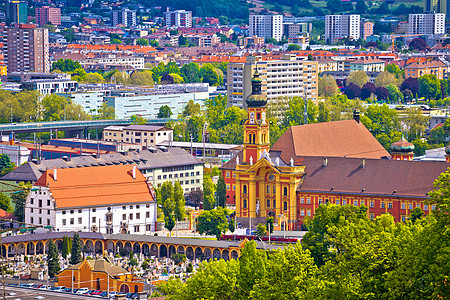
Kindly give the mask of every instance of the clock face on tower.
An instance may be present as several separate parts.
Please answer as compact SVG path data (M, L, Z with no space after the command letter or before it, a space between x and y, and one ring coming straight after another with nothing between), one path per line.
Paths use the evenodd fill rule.
M254 124L255 122L255 116L254 112L251 112L250 115L250 124Z

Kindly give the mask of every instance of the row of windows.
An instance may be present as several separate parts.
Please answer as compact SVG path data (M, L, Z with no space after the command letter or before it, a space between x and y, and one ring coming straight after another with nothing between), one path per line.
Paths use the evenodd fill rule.
M353 200L353 205L356 206L364 206L365 204L365 200ZM328 203L330 201L326 198L324 202L322 198L318 198L318 204ZM393 203L391 202L387 202L387 206L388 210L393 208ZM375 202L373 201L368 202L370 208L374 208L375 206ZM342 205L352 204L351 201L343 200L342 201ZM386 202L382 201L381 203L380 201L380 208L386 208ZM408 209L411 210L415 207L412 203L408 204ZM337 205L341 205L341 200L336 198L335 203ZM424 208L423 209L424 211L428 211L429 207L428 205L424 204ZM301 204L305 204L305 198L301 197L303 198L300 198L300 202ZM311 198L306 198L306 204L311 204ZM401 209L406 209L406 203L401 203ZM421 204L420 203L416 203L416 207L421 208ZM436 205L432 205L432 210L434 210Z
M189 172L184 172L186 173L175 174L174 173L172 177L172 174L166 175L158 175L158 180L165 179L170 178L168 179L175 178L181 177L179 178L185 177L189 177ZM196 173L192 172L191 171L190 176L199 176L200 174L200 172L198 171Z
M34 213L34 208L31 208L30 211L32 213ZM38 212L40 214L42 214L42 209L39 209ZM47 215L50 215L50 210L47 210Z
M43 201L44 200L40 199L38 201L38 207L43 207ZM33 205L34 203L34 198L30 198L30 204ZM48 199L47 202L47 206L50 206L51 204L51 200ZM44 193L45 195L45 192Z
M128 217L128 220L133 220L134 216L133 213L130 213ZM126 221L127 219L127 214L122 214L122 220ZM140 219L140 213L136 213L135 216L136 219ZM150 212L146 212L146 216L144 217L149 218L150 218ZM93 219L93 223L95 223L94 218Z
M190 170L194 170L194 165L185 165L185 166L167 167L163 168L162 171L163 172L168 172L181 171ZM197 175L199 175L199 172L197 172Z
M287 187L283 187L283 196L288 196L288 189ZM247 194L248 191L247 186L248 185L243 185L243 194ZM270 194L270 185L267 185L267 193ZM276 187L274 186L273 186L273 191L274 195L276 191Z
M271 200L272 202L272 208L276 208L276 202L275 198L274 200L267 199L267 204L266 202L267 208L270 208ZM288 203L289 202L285 201L283 203L283 210L286 211L288 210ZM244 209L248 208L247 201L245 198L243 201L243 207Z
M39 217L38 219L38 223L39 225L43 225L42 218L43 217ZM47 218L46 221L47 226L50 226L50 219ZM34 217L31 217L30 219L30 223L33 224L34 224Z

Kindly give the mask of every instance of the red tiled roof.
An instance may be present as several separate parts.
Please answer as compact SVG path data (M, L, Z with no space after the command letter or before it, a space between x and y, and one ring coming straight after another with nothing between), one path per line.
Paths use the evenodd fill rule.
M53 169L46 170L35 184L35 186L45 186L49 188L58 208L89 206L99 206L130 203L146 203L154 201L153 192L146 179L136 167L136 179L133 179L132 172L133 165L116 165L112 166L102 166L68 169L57 169L56 180L54 180L55 176Z

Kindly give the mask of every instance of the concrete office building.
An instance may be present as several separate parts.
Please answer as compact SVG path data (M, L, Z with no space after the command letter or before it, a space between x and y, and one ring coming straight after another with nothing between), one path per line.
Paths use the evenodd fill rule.
M431 12L442 13L447 14L449 11L450 13L450 1L444 0L424 0L424 12Z
M163 142L169 141L173 141L173 129L164 126L142 125L131 125L129 126L110 126L106 127L103 131L103 140L105 141L127 143L136 143L142 146L140 147L154 146Z
M6 23L12 24L19 23L27 23L28 15L28 5L26 1L7 1L5 5L6 13Z
M283 15L250 15L249 23L249 36L254 36L266 38L273 38L280 42L283 36Z
M293 38L298 36L299 35L308 33L308 23L296 23L298 24L290 23L284 23L283 26L283 36L287 38Z
M112 16L112 26L116 26L120 24L124 25L125 27L129 27L136 26L137 22L136 19L136 11L134 10L130 10L126 8L121 9L123 10L114 10L111 12Z
M50 73L49 53L48 30L47 28L38 28L33 24L17 24L16 27L7 28L6 38L4 46L4 52L5 62L7 63L8 73L15 72L35 72Z
M96 115L104 102L104 98L108 91L78 91L80 92L62 93L58 93L58 95L71 99L73 103L78 104L82 106L84 111L92 115Z
M59 8L47 6L43 6L43 7L36 8L35 11L36 23L40 25L38 26L43 26L49 23L56 26L61 25L61 9Z
M227 92L228 106L246 107L244 101L251 93L251 79L257 68L262 80L262 92L267 98L269 102L282 98L291 98L296 96L305 97L310 100L314 101L318 101L318 62L314 61L307 61L299 59L295 55L289 54L284 54L281 60L263 60L259 57L249 56L246 63L232 63L228 64L227 75L228 87Z
M328 43L334 43L341 39L345 38L349 38L353 40L358 40L360 37L360 15L325 15L325 38Z
M409 14L408 31L409 35L421 34L428 35L432 35L445 34L445 13L439 13L429 12L431 13L417 14Z
M171 11L167 10L169 11L164 12L164 25L167 27L185 27L187 28L192 27L192 12L190 11L181 10Z

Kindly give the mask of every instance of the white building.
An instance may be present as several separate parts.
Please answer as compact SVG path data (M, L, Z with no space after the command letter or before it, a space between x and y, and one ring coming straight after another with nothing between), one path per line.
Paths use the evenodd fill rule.
M21 146L20 147L20 143L16 145L10 145L0 144L0 154L5 154L9 156L11 162L18 166L22 165L22 164L27 162L30 158L31 152L28 148Z
M249 22L249 36L254 36L266 38L273 38L280 42L283 36L283 15L250 15Z
M114 107L117 119L128 119L133 115L139 115L145 118L157 118L160 107L165 105L169 106L174 116L176 116L182 112L187 103L191 100L202 105L204 101L209 98L209 91L208 84L173 84L175 85L156 86L152 89L128 90L113 90L110 95L105 97L108 105Z
M408 31L408 35L414 35L419 34L430 35L445 34L445 13L440 13L428 12L430 13L416 14L409 14Z
M124 56L122 57L113 57L97 58L87 59L80 64L84 67L88 67L92 65L104 64L107 65L118 65L128 67L135 69L144 69L145 65L145 62L144 57Z
M149 234L155 231L157 218L157 206L153 189L135 165L113 165L78 168L58 169L47 169L34 185L32 190L27 197L25 208L25 223L48 226L60 231L89 231L107 234L120 233Z
M113 10L112 13L112 26L116 26L120 24L124 25L126 27L132 27L136 26L137 22L136 21L136 10L129 10L128 8L124 8L121 10Z
M103 140L112 142L135 143L139 144L143 147L154 146L163 142L169 141L173 141L173 129L164 126L144 125L132 125L128 126L110 126L106 127L103 131Z
M190 11L181 10L177 10L175 11L168 11L164 12L164 23L166 27L185 27L187 28L192 27L192 12Z
M330 43L334 43L343 38L347 37L353 40L358 40L360 37L360 15L325 15L325 40Z
M58 93L68 93L77 91L78 87L78 82L76 81L64 79L55 79L51 80L45 79L37 79L33 80L30 80L22 83L21 87L25 90L35 90L39 91L42 95Z
M92 115L97 115L98 111L102 106L106 92L107 91L82 91L84 92L64 93L59 93L58 95L71 99L73 103L77 104L82 106L84 111Z

